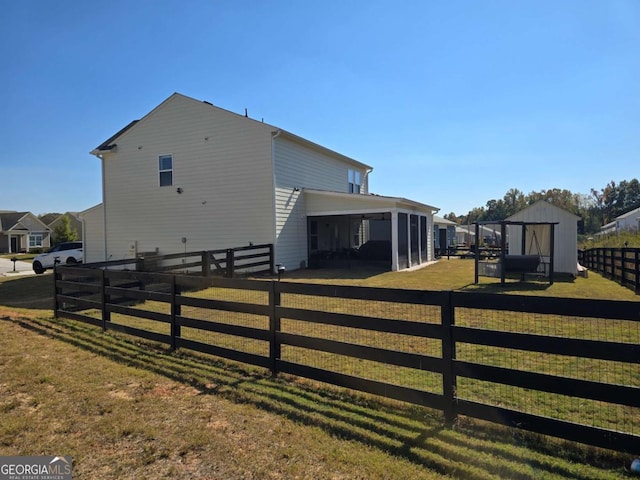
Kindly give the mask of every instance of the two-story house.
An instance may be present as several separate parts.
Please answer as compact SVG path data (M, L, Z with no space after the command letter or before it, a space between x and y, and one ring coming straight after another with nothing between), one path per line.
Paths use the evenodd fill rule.
M276 127L179 94L175 93L138 121L132 122L92 151L102 162L103 204L83 212L86 262L124 259L145 251L157 251L162 254L229 248L266 243L274 244L276 261L290 270L307 267L314 255L355 250L371 240L388 245L391 270L398 270L433 260L433 216L437 208L407 199L369 194L368 182L372 167Z

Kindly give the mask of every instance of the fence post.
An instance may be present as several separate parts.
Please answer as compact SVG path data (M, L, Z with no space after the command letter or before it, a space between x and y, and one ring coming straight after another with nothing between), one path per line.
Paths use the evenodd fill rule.
M275 263L274 250L274 246L273 244L269 244L269 251L270 269L270 273L272 276L275 272Z
M281 357L281 347L278 336L281 328L281 324L277 309L280 305L281 300L280 283L272 280L269 292L270 318L269 328L270 330L270 353L271 373L273 377L276 377L278 373L278 361Z
M446 292L445 299L441 306L442 342L442 348L443 370L442 374L444 405L444 414L445 422L449 427L455 422L457 415L456 403L457 399L457 382L454 370L454 362L456 354L455 342L453 338L453 331L455 323L455 314L452 299L454 292Z
M107 329L107 325L110 320L110 313L108 309L107 305L110 301L110 295L107 294L106 290L110 283L105 271L104 268L101 272L101 287L102 323L102 329L104 333Z
M170 330L171 342L171 350L174 351L178 348L177 343L178 338L181 336L181 328L177 317L181 315L181 305L177 303L177 298L180 294L180 289L176 282L176 276L173 274L171 284L171 326Z
M227 249L226 252L226 277L229 278L233 278L234 272L234 250L232 249Z
M59 274L57 269L57 265L54 264L53 273L54 283L53 281L54 289L54 306L53 304L54 309L53 314L54 314L54 318L56 319L58 318L58 314L59 304L57 299L58 287L57 283L59 279Z
M634 263L635 275L635 292L638 293L640 292L640 249L636 247L635 252L635 259Z
M202 254L202 275L206 277L210 276L211 272L211 257L208 251L203 251Z

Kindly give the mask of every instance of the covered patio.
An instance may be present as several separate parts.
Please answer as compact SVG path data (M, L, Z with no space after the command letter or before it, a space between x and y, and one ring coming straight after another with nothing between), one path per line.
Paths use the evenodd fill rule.
M434 260L433 229L433 215L439 210L434 207L403 198L374 195L364 195L308 189L304 189L306 207L309 266L322 266L327 260L376 262L387 265L388 270L398 271Z

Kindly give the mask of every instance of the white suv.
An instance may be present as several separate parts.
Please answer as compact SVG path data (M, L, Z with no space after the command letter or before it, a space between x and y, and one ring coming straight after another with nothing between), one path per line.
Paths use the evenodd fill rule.
M69 265L83 262L83 242L65 242L57 245L48 250L46 253L41 254L34 258L32 265L33 269L36 274L42 274L46 269L53 268L55 264L65 264Z

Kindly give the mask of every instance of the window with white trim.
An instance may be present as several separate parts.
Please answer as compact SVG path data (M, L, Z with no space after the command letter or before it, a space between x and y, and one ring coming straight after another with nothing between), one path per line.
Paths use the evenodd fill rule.
M159 185L160 187L173 185L173 164L172 155L159 155Z
M349 193L357 193L357 194L361 193L361 173L358 171L349 169L348 174L348 188Z
M29 236L29 248L33 248L42 247L43 245L43 239L44 235L41 233L30 233Z

